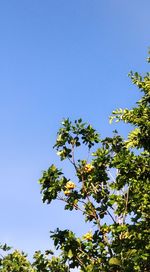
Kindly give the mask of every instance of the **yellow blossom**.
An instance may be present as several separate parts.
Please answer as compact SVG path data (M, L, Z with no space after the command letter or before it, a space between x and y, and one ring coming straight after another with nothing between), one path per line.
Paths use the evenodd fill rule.
M94 166L90 164L86 164L84 168L85 170L85 172L90 173L94 168Z
M66 196L70 195L71 191L69 190L65 190L64 193Z
M89 233L87 233L82 237L86 240L91 241L93 237L92 232L87 232Z
M69 189L74 189L76 186L74 182L70 181L67 182L65 187L67 188L65 189L71 190Z

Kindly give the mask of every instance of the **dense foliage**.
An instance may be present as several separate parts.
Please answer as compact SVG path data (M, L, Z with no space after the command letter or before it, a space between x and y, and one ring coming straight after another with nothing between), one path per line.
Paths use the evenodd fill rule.
M99 135L91 125L84 123L81 118L72 122L68 119L63 120L62 126L58 132L57 139L54 147L61 160L69 160L74 169L74 179L68 179L61 170L54 165L51 165L48 170L43 172L40 182L43 201L49 204L54 200L60 200L64 202L66 210L81 212L85 218L85 222L91 222L92 229L81 237L77 237L71 230L61 230L57 229L51 234L55 247L61 251L60 257L54 257L52 251L47 251L43 254L39 251L35 253L34 260L32 264L28 261L25 254L18 251L13 251L0 258L0 271L12 271L16 272L25 271L40 271L44 272L51 271L69 272L71 268L77 268L82 272L116 271L123 272L137 271L138 272L150 271L150 188L149 181L150 159L149 153L150 147L150 72L143 77L136 73L130 72L131 81L138 87L142 94L141 98L132 109L118 109L111 114L110 123L114 120L130 124L133 128L126 140L115 131L112 137L108 137L101 139ZM78 158L84 145L87 150L87 155L84 159ZM5 245L0 248L7 251L7 246Z

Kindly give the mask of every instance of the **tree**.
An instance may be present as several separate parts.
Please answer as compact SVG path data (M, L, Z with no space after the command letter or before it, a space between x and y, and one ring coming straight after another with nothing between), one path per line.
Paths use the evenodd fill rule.
M130 72L130 77L132 81L142 93L142 97L132 109L118 109L113 112L110 118L110 123L114 120L130 124L133 128L126 140L115 131L113 136L102 139L94 128L90 125L85 123L80 119L72 122L68 119L63 120L62 126L58 132L57 139L54 147L61 160L69 160L74 169L75 179L69 179L65 177L64 173L53 164L44 172L39 182L41 186L41 190L43 201L49 204L54 200L60 200L64 202L66 210L74 210L81 212L85 218L85 222L91 222L93 229L81 237L77 237L70 229L62 230L56 229L51 235L56 248L61 250L60 257L54 257L48 258L46 255L53 252L47 251L44 255L40 252L36 252L34 256L35 260L33 264L29 263L23 254L16 252L7 255L1 259L0 266L0 271L70 271L71 268L77 267L82 272L116 271L120 272L137 271L139 272L150 271L150 189L149 180L150 158L149 154L150 146L150 72L142 77L137 73ZM83 145L87 150L87 155L84 159L76 158L82 151ZM12 268L16 258L19 258L19 267L23 264L27 267L20 269ZM10 264L11 269L6 268Z

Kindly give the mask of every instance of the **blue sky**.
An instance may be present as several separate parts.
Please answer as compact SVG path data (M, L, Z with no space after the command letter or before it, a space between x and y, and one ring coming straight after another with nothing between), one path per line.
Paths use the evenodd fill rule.
M72 228L77 234L83 234L89 226L83 226L82 216L63 211L62 203L55 202L50 206L42 204L39 186L37 182L43 170L48 168L51 163L55 163L60 167L62 167L52 147L54 143L59 124L63 117L74 119L81 117L92 124L104 136L109 135L115 127L109 125L108 118L112 110L118 107L132 107L139 95L127 76L130 70L142 72L148 71L148 66L145 61L147 54L150 38L149 18L150 0L128 0L124 1L116 0L47 0L43 1L37 0L10 0L0 1L0 124L1 128L0 139L0 187L1 225L0 240L30 253L37 249L48 249L52 244L49 239L49 231L57 227L64 228ZM72 175L72 169L67 166L65 170L67 175ZM121 133L126 134L125 126L120 126Z

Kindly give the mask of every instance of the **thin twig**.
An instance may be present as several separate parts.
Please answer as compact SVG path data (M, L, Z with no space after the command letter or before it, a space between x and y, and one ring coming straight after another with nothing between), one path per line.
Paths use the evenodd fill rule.
M99 221L98 216L99 215L97 215L95 206L94 205L91 201L88 195L87 194L87 198L93 208L94 209L89 209L94 213L92 214L95 220L96 221L100 231L101 228L100 219Z
M107 210L108 215L110 216L114 223L116 223L115 219L113 217L109 211Z
M64 202L73 206L74 207L76 207L74 208L82 212L83 214L84 211L76 204L70 203L69 204L67 200L59 196L58 195L57 200L60 200Z
M87 160L87 163L90 155L90 150L92 149L88 148L88 153L86 162Z
M67 157L71 164L74 166L75 170L77 170L77 167L75 163L68 157Z
M125 219L127 211L128 206L129 194L129 187L127 190L127 194L125 200L125 210L123 216L123 225L125 223Z
M111 173L109 169L108 172L108 173L115 183L115 181L116 181L114 177Z

